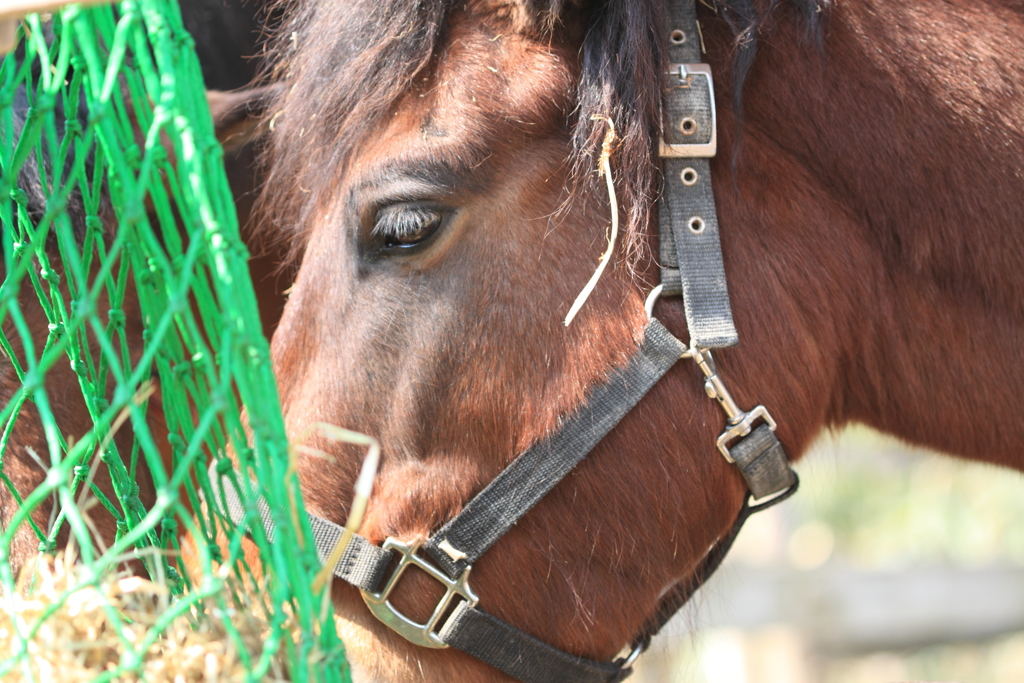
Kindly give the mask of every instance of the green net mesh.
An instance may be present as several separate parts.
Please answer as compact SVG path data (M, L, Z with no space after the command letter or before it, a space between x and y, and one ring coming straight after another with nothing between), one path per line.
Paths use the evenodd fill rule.
M239 667L230 679L348 680L348 672L326 600L309 587L319 565L304 516L247 262L193 47L173 0L137 0L99 7L70 6L50 15L30 15L20 24L18 45L0 65L0 202L4 277L0 293L0 598L0 680L76 678L45 661L48 648L63 651L68 661L99 680L174 680L174 665L158 658L174 651L184 661L189 638L206 632L217 647L199 658L192 680L226 673L217 657L233 656ZM237 467L269 504L277 528L269 544L251 496L249 535L209 507L211 466L224 474ZM80 636L70 630L90 607L104 620Z

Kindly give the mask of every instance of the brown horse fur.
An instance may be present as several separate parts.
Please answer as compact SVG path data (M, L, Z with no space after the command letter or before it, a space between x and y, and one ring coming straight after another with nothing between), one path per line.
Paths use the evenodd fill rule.
M290 433L297 437L322 420L380 437L385 457L362 532L374 541L427 535L455 513L518 453L545 435L635 348L644 320L641 302L654 281L650 231L653 100L664 30L649 23L662 12L647 2L373 2L308 2L286 28L279 73L291 87L276 106L269 199L280 228L294 231L301 267L272 346ZM779 436L794 458L824 429L858 420L906 440L961 456L1022 468L1015 400L1024 390L1024 233L1019 228L1022 199L1024 15L1010 2L848 0L831 8L819 43L807 19L819 20L814 5L757 0L699 9L708 61L717 75L720 146L729 151L713 161L726 265L741 345L718 354L720 370L742 406L763 402L779 420ZM639 632L667 588L688 578L704 552L731 524L744 494L741 478L713 448L724 418L702 392L697 368L680 362L581 465L478 562L471 577L484 609L559 648L592 658L609 659ZM356 591L338 582L334 590L338 621L358 681L495 681L497 672L457 651L429 651L410 645L369 616ZM648 248L623 251L568 330L560 322L605 247L606 201L587 173L604 128L590 113L612 116L622 140L613 158L629 233ZM344 522L359 455L313 436L307 442L335 455L335 460L305 459L299 466L310 509ZM445 213L444 224L428 244L408 252L384 248L373 230L382 207L420 202ZM414 618L429 612L438 587L422 576L410 576L394 601ZM687 339L679 300L662 300L654 312L679 337ZM738 79L746 80L738 119Z

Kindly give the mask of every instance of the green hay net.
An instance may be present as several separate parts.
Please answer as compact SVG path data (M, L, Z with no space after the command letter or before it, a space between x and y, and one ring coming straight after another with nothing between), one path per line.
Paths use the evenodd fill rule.
M199 64L174 0L137 0L90 8L75 6L22 20L16 47L0 65L0 205L4 277L0 293L0 589L0 680L79 679L39 660L45 648L65 649L72 660L94 666L97 680L173 680L174 672L154 660L204 632L239 661L241 673L220 672L220 679L348 680L348 671L325 598L310 589L319 565L294 475L271 367L231 196L204 94ZM245 533L212 509L210 466L222 473L237 467L267 501L276 525L272 544L259 521L255 494L249 497L251 540L260 552L243 557ZM94 604L105 621L77 641L65 631L84 611ZM183 673L184 680L201 680L220 664L202 656L195 674ZM11 566L26 543L33 549L18 577ZM129 573L147 577L142 595ZM133 595L114 594L117 584Z

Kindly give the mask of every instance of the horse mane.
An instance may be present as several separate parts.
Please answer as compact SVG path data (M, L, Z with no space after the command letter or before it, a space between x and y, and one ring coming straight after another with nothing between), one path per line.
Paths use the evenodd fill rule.
M261 205L271 225L300 252L304 239L297 231L330 193L330 185L357 142L376 127L387 112L429 66L444 35L449 12L464 5L466 0L351 0L345 3L314 0L279 0L287 19L270 51L268 78L292 84L268 108L271 134L269 174ZM664 67L664 0L599 0L577 3L564 0L507 0L506 13L519 19L517 28L552 39L584 7L586 20L575 108L568 123L573 141L568 162L573 172L569 200L580 198L592 189L608 120L614 123L618 141L612 159L619 202L625 211L623 238L627 254L639 257L661 179L654 145L660 130L660 85ZM756 56L758 37L770 13L781 1L795 6L806 22L809 35L821 40L821 27L830 0L698 0L728 22L734 36L733 83L736 118L740 118L742 85Z

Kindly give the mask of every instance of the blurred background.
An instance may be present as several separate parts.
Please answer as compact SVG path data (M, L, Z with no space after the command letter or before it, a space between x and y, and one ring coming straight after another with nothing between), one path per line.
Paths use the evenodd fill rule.
M1024 474L991 466L959 461L912 448L865 428L857 427L823 438L797 466L802 486L796 497L748 520L730 555L714 577L666 627L638 663L633 680L639 683L882 683L894 681L961 681L965 683L1024 683Z

